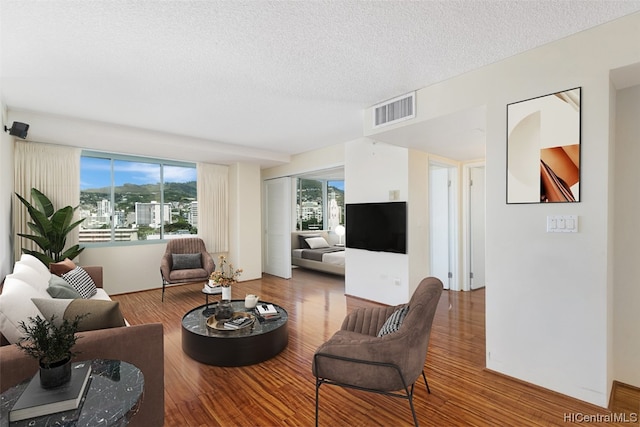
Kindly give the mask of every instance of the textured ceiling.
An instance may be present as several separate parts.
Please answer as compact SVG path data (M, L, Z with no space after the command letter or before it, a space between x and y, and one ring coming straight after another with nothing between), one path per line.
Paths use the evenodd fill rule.
M35 111L199 138L211 146L211 160L215 160L215 150L223 144L241 145L246 149L295 154L361 137L363 110L369 106L404 93L453 77L518 53L640 10L640 1L178 1L50 1L0 0L1 98L10 111Z

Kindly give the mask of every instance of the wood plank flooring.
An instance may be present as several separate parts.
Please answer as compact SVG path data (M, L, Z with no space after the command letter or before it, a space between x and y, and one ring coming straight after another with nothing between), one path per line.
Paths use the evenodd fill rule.
M233 298L239 299L250 293L260 295L261 299L274 302L286 308L289 315L289 345L276 357L260 364L233 368L208 366L190 359L181 350L181 318L188 310L205 302L201 283L168 287L162 304L161 289L114 296L131 324L163 322L165 338L165 426L314 426L315 380L311 372L311 361L316 348L338 330L346 313L358 307L371 306L376 303L344 296L344 278L295 268L292 280L265 275L262 279L242 282L233 288ZM585 425L583 415L592 416L589 426L638 426L633 410L626 412L628 422L611 422L612 414L607 410L485 370L484 290L469 292L443 292L435 318L425 370L432 392L428 395L423 383L417 382L414 401L421 426L556 426ZM324 385L320 390L320 426L406 426L413 424L408 404L405 400Z

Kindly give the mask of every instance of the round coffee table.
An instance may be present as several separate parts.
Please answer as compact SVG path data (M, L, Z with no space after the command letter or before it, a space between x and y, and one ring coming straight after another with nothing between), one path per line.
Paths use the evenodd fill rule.
M288 345L287 312L283 308L275 304L262 301L260 303L271 304L276 308L280 316L278 319L261 321L253 309L245 309L243 300L233 300L231 304L235 312L245 312L255 315L256 319L252 326L237 330L217 330L207 326L207 316L202 315L205 305L196 307L185 314L182 319L182 350L193 359L206 364L220 366L243 366L259 363L273 357L282 351Z

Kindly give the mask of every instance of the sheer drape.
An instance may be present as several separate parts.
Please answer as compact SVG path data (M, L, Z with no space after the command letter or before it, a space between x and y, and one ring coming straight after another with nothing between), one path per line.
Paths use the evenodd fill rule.
M228 251L228 167L224 166L202 163L197 163L197 170L198 223L198 234L205 242L208 251L215 253Z
M81 149L78 148L22 141L15 141L15 168L14 191L32 203L31 188L36 188L48 197L56 210L68 205L75 207L79 205L80 187L80 161ZM33 234L28 228L27 223L30 218L26 208L15 196L13 201L13 223L15 240L14 249L15 260L21 257L21 248L38 249L36 245L29 240L17 236L17 233ZM67 236L67 247L78 244L78 227ZM76 211L75 220L80 219Z

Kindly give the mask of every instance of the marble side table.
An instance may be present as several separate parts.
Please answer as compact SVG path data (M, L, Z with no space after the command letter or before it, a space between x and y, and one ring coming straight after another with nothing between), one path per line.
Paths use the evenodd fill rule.
M131 418L137 411L144 388L144 378L140 369L133 365L124 361L96 359L91 361L92 371L88 388L80 405L77 409L52 414L11 423L11 427L34 426L126 426ZM0 394L0 427L9 427L9 412L29 382L30 378Z

